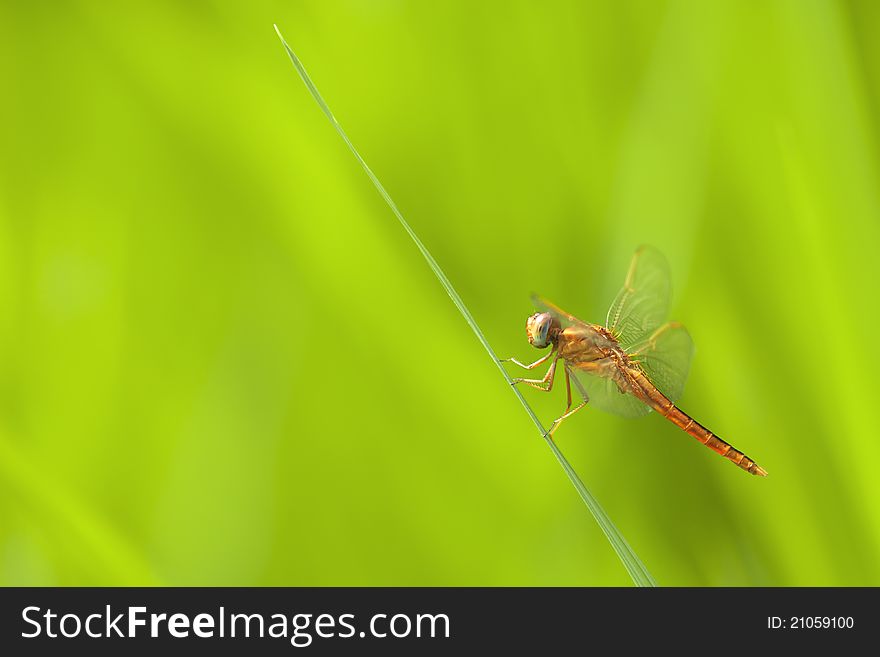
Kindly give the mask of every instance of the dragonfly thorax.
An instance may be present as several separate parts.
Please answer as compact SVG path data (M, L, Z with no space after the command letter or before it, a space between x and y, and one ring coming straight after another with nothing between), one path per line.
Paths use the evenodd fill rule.
M559 322L548 312L536 313L528 318L526 326L528 340L532 346L541 349L545 348L551 344L555 339L560 327Z

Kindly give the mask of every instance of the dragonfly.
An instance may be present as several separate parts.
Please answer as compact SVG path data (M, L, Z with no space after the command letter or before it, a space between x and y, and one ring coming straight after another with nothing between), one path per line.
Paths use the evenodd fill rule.
M527 318L526 327L529 344L539 349L551 348L545 356L528 365L512 357L504 360L530 371L549 361L549 368L542 379L514 378L513 384L526 384L545 392L551 392L560 362L564 374L567 396L567 405L563 414L550 425L548 435L552 436L563 422L590 403L599 409L626 417L640 417L654 410L703 444L749 473L766 477L767 471L750 458L719 437L675 405L683 390L694 349L689 332L678 322L665 322L671 294L669 265L662 253L653 247L642 246L634 254L623 286L609 309L604 326L583 321L543 298L533 294L532 299L538 311ZM573 407L572 382L581 401Z

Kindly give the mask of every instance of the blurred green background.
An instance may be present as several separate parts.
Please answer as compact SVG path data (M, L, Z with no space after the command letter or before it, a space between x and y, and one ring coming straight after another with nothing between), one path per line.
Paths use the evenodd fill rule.
M500 356L536 357L523 332L533 290L590 320L602 321L637 244L653 243L671 260L674 317L688 325L698 349L681 407L770 470L766 480L748 476L655 415L635 421L584 410L557 434L560 446L656 579L663 585L880 585L880 477L876 475L878 327L880 3L862 2L421 2L397 0L319 0L282 2L4 3L0 6L0 446L0 583L7 585L629 585L627 573L494 366L299 80L271 27L277 21L344 126L459 291ZM526 393L543 419L553 419L565 402L557 394Z

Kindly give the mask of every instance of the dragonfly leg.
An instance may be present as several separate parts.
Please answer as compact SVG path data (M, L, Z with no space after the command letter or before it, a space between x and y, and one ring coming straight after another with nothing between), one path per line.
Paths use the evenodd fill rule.
M584 404L589 403L589 396L586 390L580 380L576 377L572 377L577 388L582 398Z
M552 423L548 431L548 436L552 436L564 420L572 415L588 404L589 398L583 386L578 379L574 377L575 384L583 400L572 410L571 379L572 379L567 365L564 366L566 380L567 396L567 406L564 413Z
M503 359L499 362L511 362L527 370L530 370L535 368L539 365L545 362L555 353L555 348L548 353L548 354L536 361L528 365L521 362L515 358L511 358Z
M524 383L544 392L550 392L553 386L558 358L556 358L550 366L543 379L536 379L514 378L512 381L513 384Z

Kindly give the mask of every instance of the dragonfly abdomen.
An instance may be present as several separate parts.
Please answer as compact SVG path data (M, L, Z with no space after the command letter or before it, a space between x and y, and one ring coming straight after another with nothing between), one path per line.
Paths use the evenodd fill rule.
M638 392L644 401L657 412L703 444L741 468L753 474L760 476L766 476L767 472L743 453L716 435L679 408L656 388L639 369L635 369L632 373Z
M717 453L723 456L741 468L755 475L766 476L766 472L751 459L702 425L669 401L671 406L664 415L672 422L699 441Z

